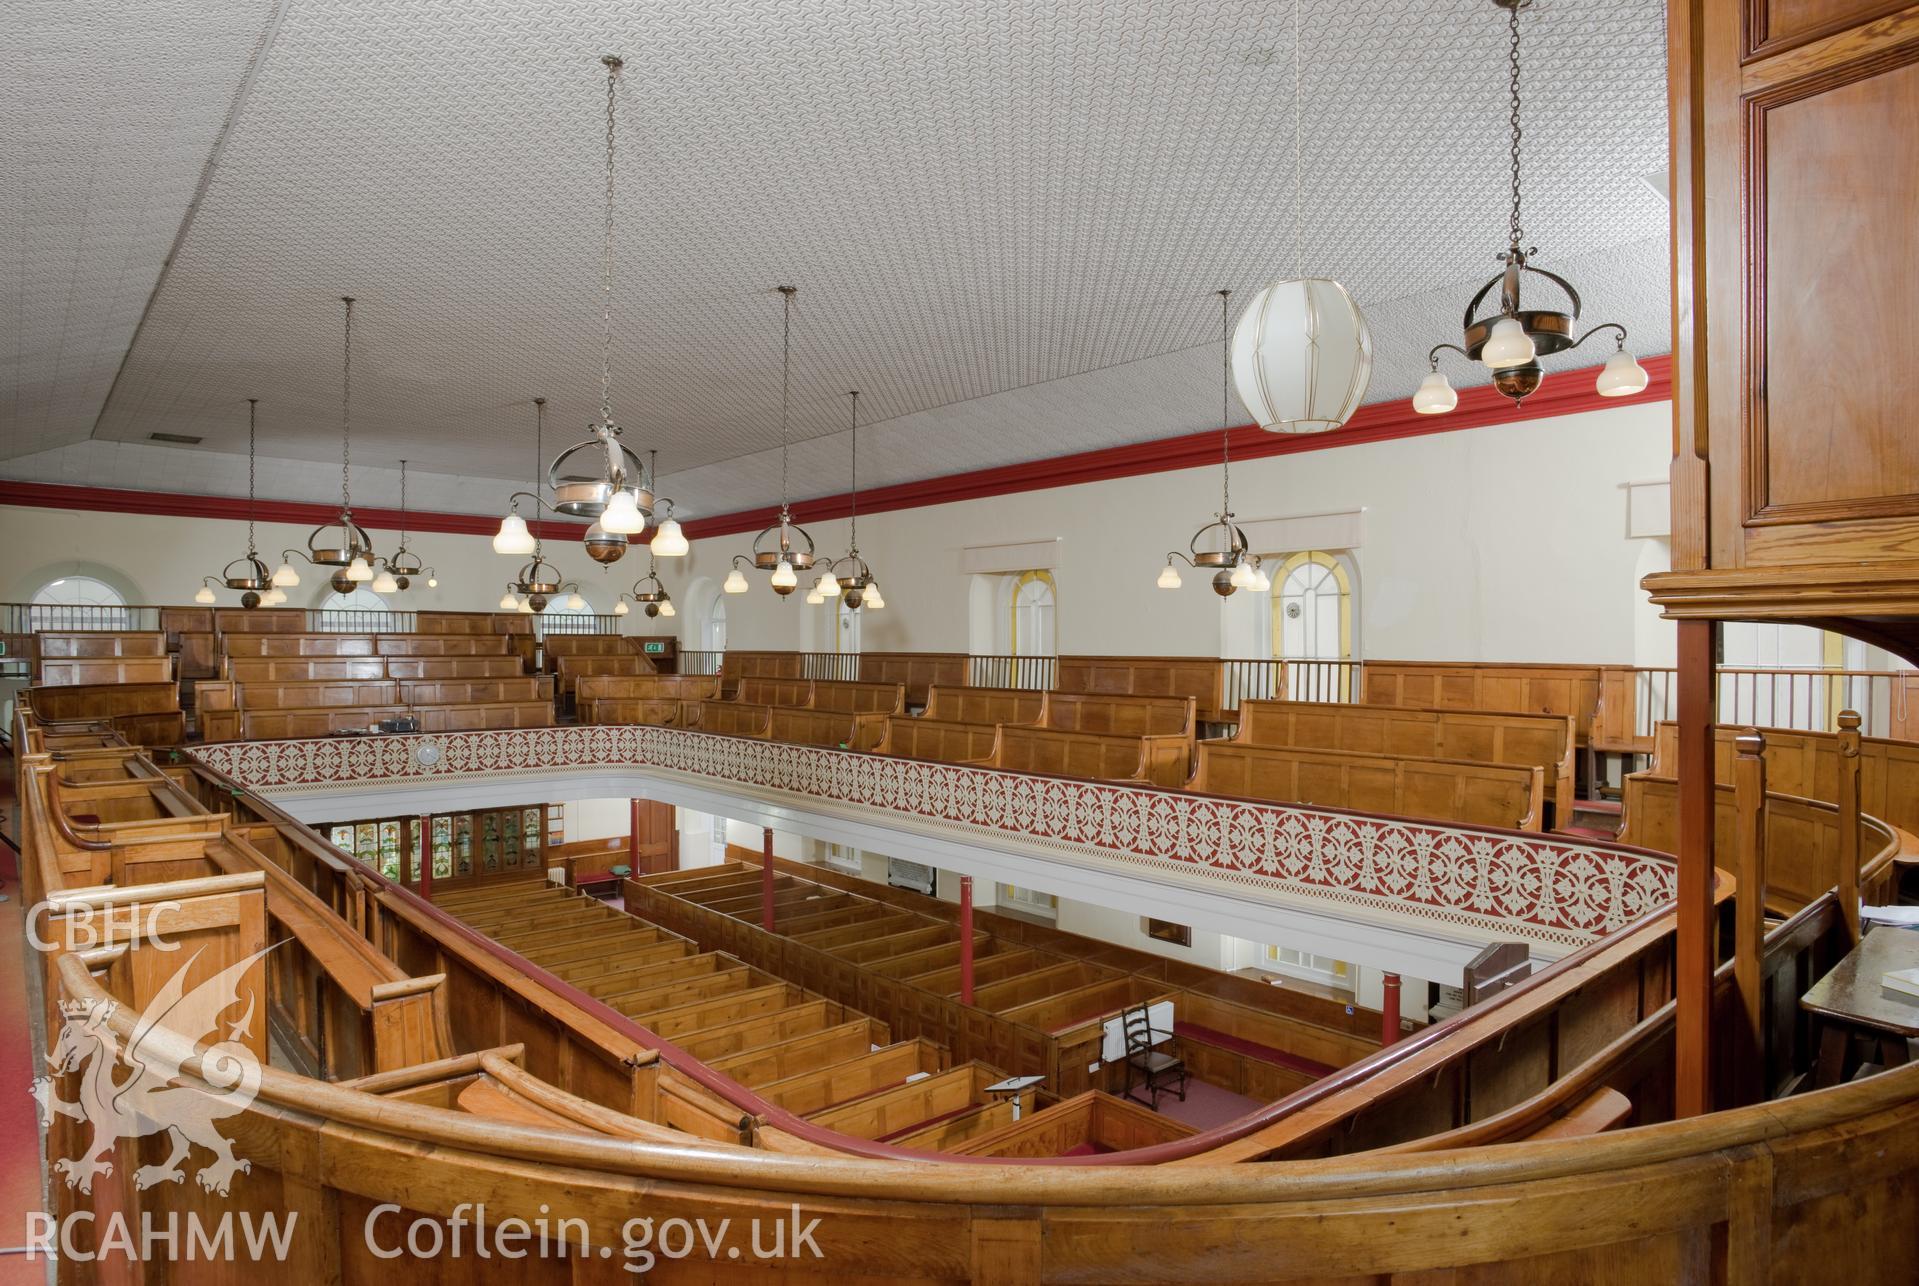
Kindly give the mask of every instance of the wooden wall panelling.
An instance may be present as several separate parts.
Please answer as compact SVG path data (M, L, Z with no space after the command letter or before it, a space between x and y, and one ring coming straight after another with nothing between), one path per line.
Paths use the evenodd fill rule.
M1535 767L1301 749L1246 746L1230 741L1200 741L1197 768L1192 789L1219 794L1510 829L1541 830L1544 798L1544 773Z

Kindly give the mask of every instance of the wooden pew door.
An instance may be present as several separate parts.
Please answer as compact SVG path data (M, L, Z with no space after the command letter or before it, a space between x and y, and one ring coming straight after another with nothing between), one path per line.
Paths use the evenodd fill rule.
M631 806L632 828L632 863L635 875L652 874L679 869L678 833L675 806L657 801L634 799Z

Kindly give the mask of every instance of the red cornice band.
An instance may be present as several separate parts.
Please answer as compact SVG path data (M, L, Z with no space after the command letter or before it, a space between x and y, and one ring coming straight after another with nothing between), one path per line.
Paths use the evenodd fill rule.
M1418 415L1405 398L1362 407L1342 430L1316 435L1269 434L1250 424L1231 431L1233 457L1240 460L1284 455L1537 420L1671 398L1671 356L1661 355L1641 360L1651 379L1646 390L1632 399L1601 398L1593 388L1599 366L1552 373L1540 392L1517 407L1488 385L1464 390L1454 411L1442 416ZM871 514L1211 465L1219 461L1220 432L1207 431L876 488L859 493L859 509ZM247 518L247 501L239 498L134 491L0 480L0 505L240 520ZM778 508L768 507L689 520L684 525L689 540L755 532L777 521ZM413 511L405 516L408 532L490 536L498 529L498 516ZM338 507L303 502L259 501L255 507L258 520L316 527L337 517ZM805 523L845 518L852 510L850 494L810 499L794 506ZM354 518L369 529L399 530L402 515L397 509L355 509ZM529 525L544 539L575 540L584 537L584 525L543 520Z

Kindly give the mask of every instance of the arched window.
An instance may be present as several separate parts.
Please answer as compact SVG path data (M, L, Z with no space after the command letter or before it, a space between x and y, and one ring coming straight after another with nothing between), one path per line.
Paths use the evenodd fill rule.
M392 629L391 614L384 599L363 585L358 585L349 593L330 592L318 605L316 628L321 631L338 632L382 632Z
M1056 617L1056 584L1050 571L1030 570L1019 574L1014 582L1011 598L1009 648L1010 654L1024 656L1054 656L1057 652Z
M727 606L725 593L715 590L713 601L708 611L704 627L703 649L715 653L722 653L726 650L727 638Z
M856 654L860 651L860 634L861 612L846 606L843 600L836 599L825 605L825 610L832 613L834 650L839 653Z
M1338 558L1323 551L1308 551L1287 557L1274 579L1272 636L1276 655L1289 660L1343 660L1352 658L1352 599L1350 574Z
M93 577L73 575L51 581L34 594L30 613L31 627L35 630L126 630L130 628L130 616L123 596L111 586Z

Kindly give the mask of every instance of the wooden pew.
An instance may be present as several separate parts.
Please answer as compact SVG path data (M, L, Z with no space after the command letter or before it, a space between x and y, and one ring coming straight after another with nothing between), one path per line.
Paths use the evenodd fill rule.
M551 701L437 705L347 706L312 709L239 710L230 718L214 722L214 715L203 721L203 733L208 739L281 740L328 736L336 733L366 731L383 720L414 719L420 732L431 733L552 727L554 721Z
M180 708L178 684L169 681L151 683L74 685L28 689L24 695L39 719L57 722L101 720L133 745L152 747L180 745L185 739L185 717Z
M164 657L167 653L166 636L158 631L42 631L34 634L33 655L36 661L136 657Z
M1018 1120L959 1142L952 1150L967 1155L1005 1157L1049 1157L1130 1150L1192 1136L1197 1128L1162 1115L1143 1105L1096 1090L1091 1090L1037 1112L1029 1111Z
M728 699L747 704L804 708L812 705L814 685L810 679L749 677L741 680L728 694Z
M911 1039L792 1073L783 1078L764 1082L756 1087L762 1098L798 1114L807 1115L905 1083L908 1078L943 1071L949 1064L943 1048L923 1039Z
M166 684L174 681L173 660L164 654L92 657L78 656L43 658L36 663L37 685L42 687L126 685L131 684Z
M903 684L882 682L815 680L811 686L810 708L846 714L888 716L905 714L906 690Z
M1043 691L1002 688L974 688L938 685L930 688L922 718L935 721L988 725L1001 724L1037 724L1044 711L1046 695Z
M1766 904L1771 911L1790 915L1836 886L1838 880L1839 818L1835 805L1769 790L1766 799ZM1620 842L1667 853L1678 853L1678 787L1675 780L1641 772L1625 778ZM1859 819L1860 888L1865 903L1892 901L1898 866L1919 861L1919 838L1862 810ZM1715 860L1724 868L1737 857L1735 795L1731 784L1715 784Z
M224 677L243 683L254 682L276 683L340 679L378 680L383 679L500 678L517 676L525 672L518 657L508 656L444 657L377 657L301 658L256 658L228 657L224 664Z
M1210 723L1230 721L1231 714L1224 710L1224 668L1220 659L1199 657L1097 656L1060 656L1053 688L1061 692L1094 694L1193 698L1197 720Z
M886 736L888 716L884 714L854 714L827 710L768 707L769 712L766 736L772 740L797 744L870 751L878 748Z
M1190 738L1179 736L1137 736L1065 731L1017 725L999 725L994 752L985 765L1010 771L1047 774L1110 781L1144 782L1173 789L1184 787L1190 767Z
M990 723L956 722L922 716L888 718L883 738L876 750L889 755L951 763L979 762L990 760L995 752L999 729Z
M728 650L724 655L721 665L720 675L723 695L731 698L744 680L757 678L802 679L804 672L802 655L796 652L761 652Z
M903 685L905 692L905 703L910 710L929 705L931 688L935 686L964 686L968 677L969 659L966 653L861 653L857 673L860 681Z
M1244 745L1231 741L1201 741L1198 747L1198 768L1190 788L1200 792L1466 824L1535 831L1542 828L1545 774L1537 767Z
M1362 673L1362 704L1408 708L1532 712L1573 717L1579 746L1587 745L1599 696L1601 667L1595 665L1384 661L1366 660Z
M559 661L566 658L610 657L639 657L634 641L618 634L549 634L543 642L543 667L549 672L557 673Z
M640 674L632 675L582 675L575 691L576 708L583 723L644 723L683 727L698 727L700 702L719 699L719 682L715 676L665 674Z
M752 704L728 700L708 701L700 703L699 727L702 731L729 736L764 738L768 735L772 707L762 704Z
M1242 745L1285 747L1535 766L1541 768L1550 782L1554 825L1568 825L1574 808L1574 731L1571 716L1359 706L1341 703L1247 700L1240 707L1240 724L1233 741Z
M653 674L657 671L649 658L633 653L565 656L549 659L548 668L556 679L559 691L564 698L575 698L579 683L586 678L596 676L644 676Z
M501 635L355 634L343 633L278 633L250 635L228 635L221 638L221 650L229 657L498 656L514 655L509 637Z
M1859 760L1861 810L1905 831L1919 834L1919 744L1901 740L1861 737ZM1826 802L1836 801L1839 787L1838 734L1762 728L1768 791ZM1669 778L1677 774L1677 724L1661 721L1655 729L1651 775ZM1731 783L1735 738L1746 729L1719 725L1715 730L1715 779L1721 783Z

